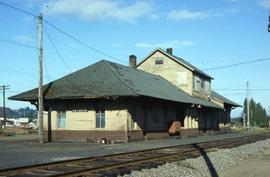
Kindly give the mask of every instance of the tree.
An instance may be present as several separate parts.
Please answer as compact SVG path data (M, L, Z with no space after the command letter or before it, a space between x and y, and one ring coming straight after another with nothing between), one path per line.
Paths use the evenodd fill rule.
M22 108L14 110L7 107L6 110L6 117L9 118L16 118L25 117L29 118L29 121L32 121L35 117L36 119L36 110L32 109L28 108L30 107ZM3 107L0 107L0 117L3 117Z
M269 121L266 111L260 103L256 103L253 98L252 98L249 103L249 107L250 111L249 110L250 116L250 124L251 126L268 127L269 125L268 121ZM246 116L247 114L247 99L244 100L244 105L243 112Z

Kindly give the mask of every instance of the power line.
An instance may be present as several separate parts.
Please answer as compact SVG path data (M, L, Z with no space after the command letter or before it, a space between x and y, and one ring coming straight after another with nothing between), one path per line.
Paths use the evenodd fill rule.
M72 70L71 69L65 61L58 49L56 47L54 43L47 30L46 29L45 27L44 30L45 28L45 32L48 38L52 45L58 56L67 68L72 74Z
M13 41L1 38L0 37L0 41L3 42L9 43L15 45L19 46L33 49L37 49L37 47L25 44Z
M90 46L90 45L87 44L83 42L71 35L67 33L58 27L44 19L43 20L43 21L58 31L68 37L80 44L94 51L103 55L114 59L122 62L126 62L125 61L112 56L102 51Z
M266 58L264 58L252 60L244 62L240 62L238 63L228 65L216 67L204 69L204 71L215 70L228 68L241 65L248 64L252 63L265 61L270 60L270 57Z
M213 90L218 90L231 91L246 91L246 89L215 89ZM259 89L254 88L253 89L249 89L249 90L254 91L269 91L270 89L266 88L257 88Z
M12 91L8 90L5 92L12 93L22 93L24 91Z
M241 92L238 92L234 93L222 94L224 96L245 96L246 93Z
M10 5L0 1L0 4L12 9L13 9L20 12L30 15L31 16L36 17L38 16L34 14L29 12L22 9L20 9L16 7Z
M18 73L21 75L17 75L15 76L20 76L25 75L23 77L27 76L36 78L36 76L37 74L25 72L23 71L13 69L0 67L0 72L7 72L14 73ZM51 77L53 79L57 79L55 77Z
M46 73L48 83L49 82L50 82L49 72L48 71L46 63L44 61L44 66Z
M241 88L245 86L246 85L240 84L242 85L239 84L237 85L233 85L223 88L219 88L222 89L232 89ZM215 88L214 90L216 90ZM219 89L218 88L218 90L219 90Z
M36 74L26 72L13 69L6 68L0 67L0 70L4 70L6 73L6 71L9 72L14 72L26 75L31 76L36 76Z
M119 61L125 63L126 61L119 59L108 54L87 44L83 42L75 37L69 34L55 25L44 19L43 20L43 21L56 30L61 33L78 43L94 51L103 55ZM16 7L12 6L0 1L0 5L3 5L14 10L18 11L22 13L27 14L36 18L37 18L37 15L36 15L32 13Z
M61 41L56 39L55 37L54 40L54 41L60 44L61 46L67 48L65 49L72 49L72 51L70 50L69 51L73 53L74 53L75 50L77 54L78 51L80 54L83 53L86 55L91 57L95 59L99 59L98 57L94 56L89 53L89 50L83 50L67 44L67 43Z

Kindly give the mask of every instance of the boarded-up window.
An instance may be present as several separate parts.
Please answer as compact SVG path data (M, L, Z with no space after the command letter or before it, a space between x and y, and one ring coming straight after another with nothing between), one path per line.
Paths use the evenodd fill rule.
M58 111L57 114L57 128L66 128L66 112L64 111Z
M96 110L96 128L105 128L105 111L103 110Z
M181 72L176 72L177 82L178 85L187 85L188 84L187 81L187 72L183 71L179 71Z

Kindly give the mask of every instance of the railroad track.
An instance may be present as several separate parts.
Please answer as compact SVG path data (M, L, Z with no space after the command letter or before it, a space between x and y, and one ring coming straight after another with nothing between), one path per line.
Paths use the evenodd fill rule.
M258 134L256 135L247 136L239 138L233 138L229 139L184 145L170 147L145 150L133 152L102 156L69 160L29 166L0 170L0 177L4 176L13 177L22 177L30 176L28 177L57 176L111 176L122 175L128 173L133 170L140 170L146 168L153 168L168 162L178 161L193 157L197 157L204 154L208 152L215 151L218 149L226 148L230 148L254 142L265 139L270 138L270 134Z

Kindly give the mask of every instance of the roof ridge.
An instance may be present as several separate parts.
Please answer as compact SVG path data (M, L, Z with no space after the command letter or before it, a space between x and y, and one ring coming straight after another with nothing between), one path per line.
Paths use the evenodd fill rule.
M188 69L193 72L196 72L207 77L211 79L215 79L214 78L203 71L194 65L188 62L184 59L175 55L167 53L166 51L161 48L157 48L154 50L140 61L137 65L138 66L139 66L144 62L151 56L155 53L159 51L160 52L164 55L166 56L177 63L181 65L182 65Z
M161 51L163 54L168 56L173 59L177 62L179 63L179 62L187 68L191 70L192 71L194 71L194 69L186 64L185 62L182 62L177 59L178 57L172 54L168 53L164 50L160 48L159 51ZM186 61L184 59L180 58L181 59L184 61Z
M133 93L138 94L135 90L134 92L134 89L131 87L130 87L128 83L127 83L118 75L114 69L110 66L109 61L105 60L102 61L106 64L106 65L114 74L117 78L129 88L129 91L130 89Z
M143 60L139 62L137 66L141 65L144 61L145 61L156 52L159 51L165 55L166 55L170 58L174 60L175 62L179 63L180 61L179 62L175 56L168 53L162 49L161 48L157 48L154 50L143 59ZM183 65L187 68L192 71L194 71L194 69L184 63L181 62L182 66Z

